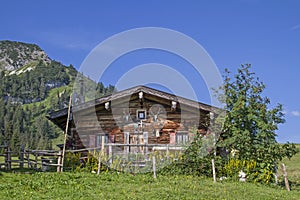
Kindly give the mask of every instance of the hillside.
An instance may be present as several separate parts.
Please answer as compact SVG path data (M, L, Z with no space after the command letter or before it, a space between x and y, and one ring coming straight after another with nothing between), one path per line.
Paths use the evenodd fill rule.
M28 44L20 42L15 42L4 40L6 41L0 41L0 70L4 70L11 71L18 69L23 66L32 62L37 61L41 61L46 63L50 63L52 61L51 60L43 50L38 46L34 44Z
M67 106L73 87L74 80L78 75L82 77L87 89L93 84L97 84L97 97L101 96L113 91L114 87L110 86L106 87L101 83L96 83L80 74L77 71L72 65L66 66L57 61L53 60L37 45L18 42L6 41L0 41L0 145L7 143L16 151L22 146L33 149L50 149L56 146L51 143L59 136L62 131L57 129L54 125L45 118L45 115L51 111L63 108Z

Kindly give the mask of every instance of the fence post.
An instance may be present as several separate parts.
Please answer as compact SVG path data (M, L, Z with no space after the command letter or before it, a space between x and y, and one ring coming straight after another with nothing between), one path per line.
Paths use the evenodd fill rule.
M24 146L22 145L20 149L20 157L19 155L20 161L20 168L23 169L24 167Z
M110 166L113 162L113 157L112 146L113 145L109 144L109 160Z
M101 166L101 153L104 151L101 151L103 150L99 151L98 162L98 167L97 174L99 175L100 174Z
M101 151L104 151L105 145L104 147L105 143L105 136L101 136Z
M35 160L34 166L35 170L37 170L38 156L37 152L34 152Z
M148 132L144 132L143 134L145 147L144 151L144 155L145 153L147 156L148 152Z
M59 151L58 156L57 170L57 172L61 172L61 168L62 158L62 151Z
M168 163L169 161L169 144L167 144L166 155Z
M156 159L154 154L152 158L153 162L153 176L156 180L157 177L156 172Z
M4 157L5 167L7 171L8 169L8 152L7 154L8 149L7 148L9 147L5 146L4 150L5 149L4 153Z
M284 178L285 184L287 191L291 191L290 190L289 182L287 176L286 168L283 162L282 165L281 165Z
M26 152L26 156L27 160L28 168L31 168L30 153L28 149L27 151L24 152Z
M215 163L213 158L211 162L212 162L213 179L213 181L216 182L216 177L215 164Z
M11 151L9 146L7 146L6 149L5 161L6 167L7 170L11 170Z
M127 155L128 155L129 151L129 147L130 133L128 132L124 132L124 142L126 145L124 147L124 154ZM129 146L126 146L127 145Z

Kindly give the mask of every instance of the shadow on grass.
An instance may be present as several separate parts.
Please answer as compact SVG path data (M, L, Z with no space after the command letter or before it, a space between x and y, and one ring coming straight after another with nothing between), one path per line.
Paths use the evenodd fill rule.
M3 170L0 172L0 176L4 175L2 174L3 172L8 173L24 174L33 174L41 171L39 170L29 169L25 169L15 168L17 169L7 170Z
M299 191L300 193L300 182L298 181L289 181L290 187L291 190L295 191Z
M289 184L291 192L292 191L300 191L300 182L298 181L290 181L289 179ZM280 181L278 184L279 187L280 185L280 187L285 189L286 188L285 183L284 181Z

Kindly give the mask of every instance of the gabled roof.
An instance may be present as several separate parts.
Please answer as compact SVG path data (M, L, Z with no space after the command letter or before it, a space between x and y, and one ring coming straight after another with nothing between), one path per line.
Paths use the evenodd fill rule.
M206 111L212 111L213 107L209 105L192 100L162 91L145 86L137 86L128 89L117 92L115 92L112 94L104 96L100 98L83 103L72 107L72 112L76 112L95 107L95 106L103 104L110 101L117 101L123 98L126 98L138 93L141 92L149 96L151 96L166 100L178 102L181 107L185 106L199 110L198 109ZM51 113L46 117L57 125L61 120L67 116L68 108L65 108Z

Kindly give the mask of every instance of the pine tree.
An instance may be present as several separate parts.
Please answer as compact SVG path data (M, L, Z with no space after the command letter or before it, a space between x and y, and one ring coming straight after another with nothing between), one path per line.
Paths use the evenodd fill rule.
M10 143L11 137L12 139L13 129L13 125L11 119L10 120L8 116L7 115L4 119L4 134L3 136L4 144L9 145Z
M20 150L21 144L20 129L19 124L15 124L14 130L12 135L10 139L10 144L9 146L11 147L12 151L17 152L21 151Z

